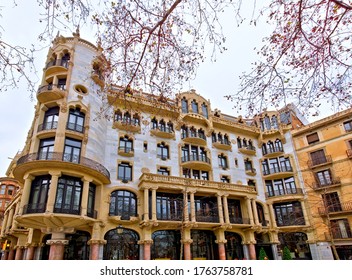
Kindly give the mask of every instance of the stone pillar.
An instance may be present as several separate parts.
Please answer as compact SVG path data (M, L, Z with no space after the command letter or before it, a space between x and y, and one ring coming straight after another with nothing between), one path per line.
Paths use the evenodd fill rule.
M183 251L184 255L183 259L186 260L190 260L192 259L191 252L191 245L193 241L191 238L191 230L188 228L184 228L183 231L183 241L182 239L183 247Z
M55 212L54 211L54 207L56 196L57 191L58 181L59 176L61 176L61 172L49 172L49 173L51 176L50 187L49 187L47 203L46 208L46 212L51 213Z
M156 203L157 205L156 200L156 191L158 188L156 187L152 187L152 221L156 221L157 219Z
M227 242L227 240L225 238L225 234L223 229L219 228L220 229L216 230L216 234L217 240L214 242L218 244L218 248L219 258L221 260L226 260L226 254L225 245Z
M144 251L144 260L150 260L151 258L151 244L154 242L151 240L145 240L141 243L143 243Z
M251 241L248 245L249 252L249 256L250 260L256 260L256 255L255 244L252 242Z
M217 194L218 211L219 220L220 224L224 224L223 206L222 205L222 196L219 194Z
M219 259L220 260L226 260L226 256L225 243L223 242L218 242Z
M185 190L183 197L183 210L184 220L185 222L189 222L189 216L188 201L188 194Z
M8 217L6 225L6 229L11 229L12 226L14 213L15 209L12 207L9 211Z
M247 196L245 199L248 213L250 221L250 224L253 225L254 225L253 216L253 214L250 200Z
M194 222L195 224L196 220L195 205L194 193L196 192L193 191L191 192L190 193L190 200L191 206L190 204L191 212L191 222Z
M6 227L8 219L9 213L7 212L5 212L5 215L3 220L1 229L1 233L0 235L3 236L5 235Z
M274 212L273 205L274 204L270 203L268 205L269 209L269 213L272 227L275 228L277 227L276 220Z
M64 254L64 249L65 245L67 245L69 241L65 239L65 233L60 232L58 233L52 233L52 239L47 241L47 244L50 245L49 260L63 260Z
M224 196L223 194L223 200L224 216L225 222L226 224L230 224L229 214L228 203L227 199L228 195L229 194L225 194Z
M25 246L16 246L15 260L21 260L23 259L24 247Z
M88 199L89 191L89 186L91 181L92 183L92 179L84 177L83 180L84 181L83 186L82 196L81 207L81 215L83 216L87 216Z
M26 250L26 260L32 260L34 259L35 251L37 247L36 245L29 245Z
M14 260L15 259L15 255L16 251L14 248L10 248L9 251L8 260Z
M30 193L31 189L32 179L33 181L34 177L30 175L26 175L24 178L25 180L24 185L22 190L22 194L20 204L19 215L22 215L24 210L24 206L28 204L29 200Z
M8 260L9 258L9 250L5 250L3 253L1 260Z
M99 254L101 245L106 244L106 241L104 240L92 240L92 239L88 241L88 245L90 246L90 260L99 260L100 258Z
M254 215L254 221L255 225L260 225L259 219L258 216L257 208L255 199L253 199L251 200L252 204L252 207Z
M148 222L149 220L149 190L148 188L144 188L144 209L143 218L144 222Z

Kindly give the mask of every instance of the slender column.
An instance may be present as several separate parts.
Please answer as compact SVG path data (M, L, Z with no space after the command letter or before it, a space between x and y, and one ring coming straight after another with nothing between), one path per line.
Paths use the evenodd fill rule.
M191 252L191 244L193 241L191 238L191 232L190 228L184 228L183 231L183 241L182 239L183 247L183 251L184 255L183 259L186 260L190 260L192 259Z
M225 238L224 230L222 229L218 229L216 233L217 239L215 242L218 244L218 248L219 258L221 260L226 260L226 254L225 245L227 241Z
M13 221L14 211L15 211L13 207L9 210L9 212L8 219L6 225L6 229L11 229L11 228Z
M248 244L249 252L249 256L250 260L256 260L256 253L255 246L252 242Z
M224 224L224 217L223 213L222 200L222 196L219 194L217 194L218 211L220 225L221 224Z
M149 190L150 189L146 188L144 190L144 215L143 220L146 222L150 221L149 220Z
M22 215L23 213L24 206L28 204L31 188L32 181L34 178L34 177L30 175L26 175L24 178L25 180L24 185L22 190L22 194L20 204L19 215Z
M228 194L224 194L226 195L223 195L223 200L224 214L225 222L226 224L230 224L229 214L228 203L227 198Z
M254 224L253 219L253 214L251 205L250 200L247 196L245 199L246 201L247 209L250 221L251 226L252 225Z
M8 211L6 212L5 213L4 219L2 224L3 226L1 228L1 236L5 235L6 227L8 219L9 214Z
M87 216L88 199L89 191L89 185L91 181L92 183L92 179L87 179L85 176L83 179L84 182L83 185L82 199L81 206L81 215L83 216Z
M8 260L14 260L15 259L15 255L16 251L14 248L10 248L8 258Z
M152 190L152 221L156 221L157 220L156 205L157 204L156 201L156 190L158 189L157 187L153 187Z
M101 258L99 257L100 247L104 244L106 244L106 241L104 240L90 240L89 239L88 244L90 247L90 260L98 260Z
M48 240L47 243L50 247L49 260L63 260L64 254L64 249L65 245L67 245L69 241L67 240Z
M191 208L190 206L191 210L191 222L196 222L195 206L194 191L190 192L190 196Z
M255 225L260 225L258 215L256 203L255 199L253 199L251 200L252 204L252 207L254 215L254 221Z
M270 202L270 204L268 204L270 217L271 221L271 224L273 228L276 228L277 227L274 211L273 206Z
M50 186L49 189L47 203L46 208L46 212L51 213L55 212L54 211L54 207L57 190L58 180L59 176L61 176L61 173L59 172L49 172L49 173L51 176Z
M185 190L183 197L183 211L184 221L187 222L189 221L189 216L188 201L188 194Z
M226 256L225 243L221 242L218 243L219 259L222 260L226 260Z
M153 241L151 240L145 240L141 243L143 243L144 250L143 254L144 252L144 260L150 260L151 258L151 245Z
M24 247L22 246L18 246L16 247L15 260L21 260L23 259Z
M8 260L9 258L9 250L5 250L3 253L1 260Z

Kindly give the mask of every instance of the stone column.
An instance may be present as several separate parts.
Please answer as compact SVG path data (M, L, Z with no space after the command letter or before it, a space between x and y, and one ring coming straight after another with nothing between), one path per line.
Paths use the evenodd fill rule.
M251 200L252 204L252 207L254 215L254 221L255 225L260 225L259 219L258 216L257 208L255 199L253 199Z
M1 260L8 260L9 258L9 250L5 250L3 253Z
M253 216L253 214L250 200L247 196L245 199L248 213L250 221L250 224L253 225L254 225Z
M191 206L190 204L191 212L191 222L195 223L196 221L195 205L195 201L194 196L195 191L191 191L193 192L190 192L190 200Z
M5 212L5 214L2 224L3 226L1 228L1 236L4 236L6 231L6 227L8 219L9 213L7 212Z
M49 187L47 203L46 208L46 212L51 213L55 212L54 211L54 206L56 197L58 182L59 176L61 176L61 172L49 172L49 173L51 176L50 187Z
M224 196L223 194L223 200L224 216L225 222L226 224L230 224L229 214L228 203L227 199L228 195L229 194L225 194Z
M15 255L16 251L14 248L10 247L9 251L8 260L14 260L15 259Z
M252 242L251 241L248 245L249 252L249 256L250 260L256 260L256 255L255 244Z
M12 226L14 213L15 209L12 207L9 211L8 217L6 225L6 229L11 229Z
M268 204L269 209L269 213L272 227L274 228L278 227L277 226L276 220L273 207L273 204L271 203Z
M22 190L22 194L20 204L19 215L22 215L24 210L24 206L28 204L29 200L30 193L31 189L32 179L33 181L34 177L30 175L26 175L24 178L25 180L24 185Z
M84 177L83 180L84 181L83 186L82 196L81 207L81 215L83 216L87 216L88 199L89 191L89 186L91 181L92 183L92 179Z
M106 244L106 241L104 240L92 240L92 239L88 241L88 245L90 246L90 260L98 260L101 258L99 257L100 247L105 244Z
M64 248L69 242L69 241L65 239L65 233L60 232L58 233L52 233L52 239L47 241L47 244L50 245L49 260L63 260L64 254Z
M190 260L192 259L191 252L191 245L193 241L191 238L191 232L190 228L184 228L183 231L183 241L182 239L183 247L183 252L184 256L183 259L186 260Z
M144 209L143 218L144 222L148 222L149 220L149 190L148 188L144 188Z
M152 187L152 221L156 221L157 219L156 203L157 205L156 200L156 189L157 191L158 187Z
M216 233L217 239L215 242L218 244L218 248L219 258L221 260L226 260L226 255L225 244L227 243L227 239L226 241L224 231L223 229L218 229Z
M35 245L31 245L27 246L26 253L26 260L32 260L34 259L35 251L37 247L36 243Z
M219 194L217 194L218 211L219 220L220 224L224 224L224 217L223 213L222 200L222 196Z
M188 194L185 190L183 197L183 210L184 220L185 222L189 222L189 216L188 201Z
M16 246L15 260L21 260L23 259L24 247L25 246Z
M142 259L147 260L151 260L151 244L154 242L151 240L145 240L140 243L142 243L144 248L143 252L144 254L144 258Z

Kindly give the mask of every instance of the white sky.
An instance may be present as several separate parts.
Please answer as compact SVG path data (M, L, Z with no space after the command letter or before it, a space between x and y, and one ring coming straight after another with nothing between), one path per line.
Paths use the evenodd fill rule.
M237 115L232 110L233 104L225 99L224 95L234 93L237 89L239 82L238 76L245 71L249 71L251 63L255 61L255 54L254 47L260 47L263 36L268 34L270 27L265 24L263 19L256 27L247 23L238 28L230 13L226 13L230 16L224 16L224 32L227 38L227 45L228 51L219 55L216 63L207 62L200 66L196 80L190 83L188 89L193 89L211 102L212 109L219 108L224 114ZM23 148L34 114L34 107L37 100L31 101L25 86L19 88L0 93L0 177L4 176L12 157ZM19 1L19 6L13 8L13 0L1 0L0 6L2 6L0 25L2 29L3 39L14 44L25 45L36 44L38 35L45 27L39 23L39 11L37 1ZM34 77L39 87L39 84L48 49L48 46L36 55L36 62L39 79ZM82 28L80 32L81 38L95 43L94 36ZM63 36L72 36L72 31L60 32Z

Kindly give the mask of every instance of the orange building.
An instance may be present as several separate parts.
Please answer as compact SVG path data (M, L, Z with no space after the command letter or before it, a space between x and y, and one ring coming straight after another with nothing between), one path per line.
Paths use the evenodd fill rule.
M348 109L292 131L295 147L305 186L308 198L310 221L314 229L314 237L315 241L318 246L331 246L335 259L351 259L352 255L352 235L351 231L352 219L352 109Z

